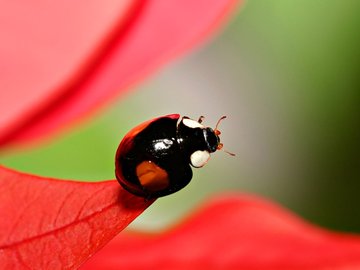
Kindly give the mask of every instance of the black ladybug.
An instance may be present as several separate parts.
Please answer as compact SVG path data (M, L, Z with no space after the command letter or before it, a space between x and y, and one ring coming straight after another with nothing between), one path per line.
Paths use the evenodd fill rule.
M192 170L190 165L196 168L203 167L210 158L210 154L222 148L222 144L219 137L220 132L217 128L219 122L226 117L220 118L214 130L201 124L204 117L200 117L198 121L193 120L187 117L180 118L180 114L172 114L153 119L143 123L131 130L122 140L117 150L115 163L116 167L116 177L119 182L125 189L134 194L148 199L164 196L175 192L186 186L190 181L192 177Z

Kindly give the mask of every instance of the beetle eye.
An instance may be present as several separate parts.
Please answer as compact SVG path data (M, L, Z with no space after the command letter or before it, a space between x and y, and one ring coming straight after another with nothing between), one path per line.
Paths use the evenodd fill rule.
M204 136L208 149L211 153L216 151L218 146L220 142L220 140L219 138L214 131L210 128L207 128L203 130Z

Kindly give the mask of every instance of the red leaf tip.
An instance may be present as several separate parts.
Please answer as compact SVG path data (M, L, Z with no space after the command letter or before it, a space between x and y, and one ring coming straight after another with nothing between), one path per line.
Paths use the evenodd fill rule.
M75 268L110 240L124 228L153 202L133 195L122 189L116 180L94 183L88 183L44 178L13 171L0 166L0 215L2 219L0 223L0 265L5 269L29 268L34 269L61 269Z

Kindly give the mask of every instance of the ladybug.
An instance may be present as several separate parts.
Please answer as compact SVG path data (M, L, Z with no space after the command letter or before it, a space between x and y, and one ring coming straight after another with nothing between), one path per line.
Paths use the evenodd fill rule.
M202 116L196 121L185 116L180 119L180 114L172 114L153 119L145 122L136 127L126 134L119 146L116 153L115 166L116 178L124 189L135 195L148 199L160 197L171 194L185 187L190 181L192 177L192 171L191 166L197 168L203 167L210 158L210 154L218 150L222 149L223 145L219 139L220 132L217 128L220 121L226 117L224 116L220 118L215 128L205 127L202 123L204 117Z

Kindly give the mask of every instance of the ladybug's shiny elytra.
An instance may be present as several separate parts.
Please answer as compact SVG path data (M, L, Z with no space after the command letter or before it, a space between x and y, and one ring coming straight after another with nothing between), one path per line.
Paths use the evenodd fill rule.
M193 120L187 117L180 118L180 114L172 114L153 119L143 123L133 129L124 137L119 146L116 155L116 177L119 182L125 189L134 194L149 199L164 196L175 192L186 186L190 181L192 177L192 170L190 165L196 168L203 167L210 158L210 154L222 148L222 144L219 137L220 131L216 128L214 129L206 127L201 124L204 117L200 117L198 121ZM224 118L223 116L218 122Z

